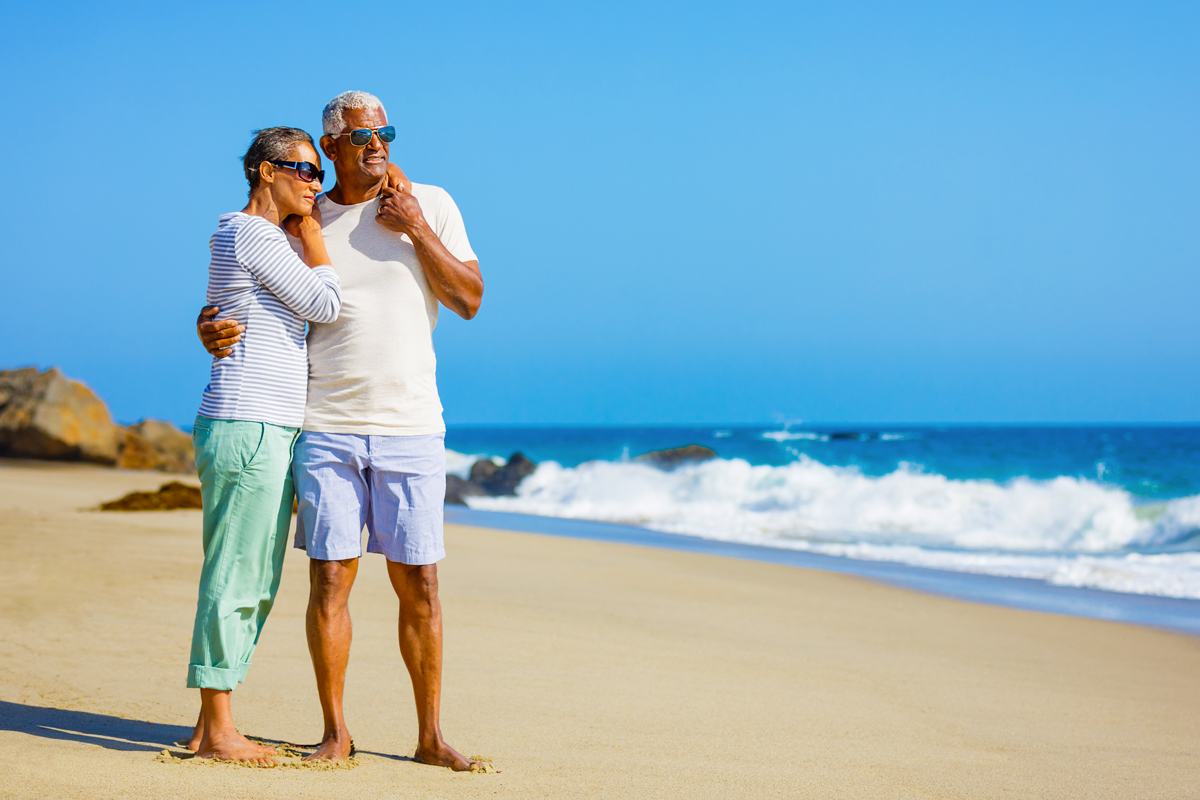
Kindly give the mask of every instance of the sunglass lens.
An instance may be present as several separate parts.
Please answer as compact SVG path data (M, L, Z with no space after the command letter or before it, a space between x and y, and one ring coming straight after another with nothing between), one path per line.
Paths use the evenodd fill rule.
M310 162L301 162L297 170L297 174L300 179L306 182L311 182L316 176L316 169Z
M350 137L351 143L355 146L364 146L369 142L372 136L372 131L369 129L359 129L351 132Z
M395 139L396 133L394 126L386 126L378 129L377 133L381 141L385 143L390 143Z

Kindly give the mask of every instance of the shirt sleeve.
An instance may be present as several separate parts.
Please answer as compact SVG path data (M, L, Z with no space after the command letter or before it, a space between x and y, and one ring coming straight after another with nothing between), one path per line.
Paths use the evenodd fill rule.
M281 229L259 217L240 227L235 240L235 250L238 261L297 316L308 321L326 323L335 321L340 313L341 302L339 278L331 266L321 265L310 269L292 249Z
M435 216L435 231L442 243L455 258L462 262L478 260L470 245L460 211L448 192L439 188L440 201Z

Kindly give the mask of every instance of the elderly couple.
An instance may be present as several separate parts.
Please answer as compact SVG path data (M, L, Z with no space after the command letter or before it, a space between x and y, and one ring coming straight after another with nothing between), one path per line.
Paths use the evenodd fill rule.
M412 680L419 726L416 761L465 771L474 765L444 741L439 724L443 635L435 563L443 557L444 435L431 335L440 303L469 320L482 302L483 281L456 205L441 187L411 183L389 160L389 144L397 135L377 97L357 91L338 95L324 109L320 150L333 165L337 184L323 195L321 157L308 134L292 127L260 130L243 159L250 200L241 211L222 215L212 240L207 306L197 323L199 336L214 358L193 435L203 495L203 563L186 685L201 690L201 713L189 746L199 755L271 766L275 752L240 735L232 722L230 694L244 679L279 585L294 496L298 504L295 546L308 551L310 584L306 629L324 721L323 741L309 759L337 761L351 756L351 741L341 705L352 632L347 600L357 573L364 524L368 531L368 551L383 554L399 602L399 646Z

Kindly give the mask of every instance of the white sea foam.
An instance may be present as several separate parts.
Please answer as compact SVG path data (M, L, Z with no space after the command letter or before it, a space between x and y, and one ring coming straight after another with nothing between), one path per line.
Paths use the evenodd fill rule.
M1002 483L980 480L953 480L906 465L887 475L872 478L852 468L832 467L803 456L785 467L753 466L742 460L716 459L666 472L638 462L589 462L570 469L547 461L520 485L516 498L469 498L473 508L640 525L662 531L850 557L893 561L944 569L1035 578L1056 584L1200 599L1200 558L1194 539L1200 529L1200 495L1139 508L1127 491L1070 476L1041 481L1021 478Z
M812 432L781 430L779 431L767 431L762 433L760 437L780 442L798 440L828 441L830 437L826 434L821 434Z

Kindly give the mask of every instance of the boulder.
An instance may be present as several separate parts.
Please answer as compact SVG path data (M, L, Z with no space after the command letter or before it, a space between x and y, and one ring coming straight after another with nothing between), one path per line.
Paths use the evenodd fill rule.
M532 474L536 469L536 464L518 452L513 454L504 466L498 467L492 462L485 462L497 468L485 479L478 482L486 494L492 496L512 496L516 494L517 487L524 478ZM475 471L474 466L479 466L479 461L472 467L472 478Z
M491 460L486 459L476 461L470 469L467 481L478 486L480 486L493 480L501 468Z
M195 472L194 451L191 436L168 422L148 419L120 431L121 444L116 466L128 469L150 469L173 473L191 473Z
M451 504L465 504L465 498L472 496L511 496L516 494L516 488L524 478L532 474L536 469L536 464L519 452L513 454L504 466L499 466L489 460L478 460L472 466L467 480L454 475L447 475L447 485L445 502Z
M477 485L457 475L450 474L446 476L447 483L444 503L451 504L466 505L466 498L472 496L480 496L484 494L483 490Z
M101 504L100 509L108 511L132 511L153 510L202 509L202 499L201 490L197 487L174 481L161 486L157 492L132 492L119 499Z
M85 384L67 379L56 367L41 372L31 367L17 370L0 371L0 456L25 458L80 460L111 464L117 461L119 432L103 402Z
M634 461L648 463L661 469L669 470L684 464L704 461L717 457L716 452L706 447L694 444L683 447L651 452L635 457Z

